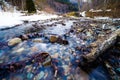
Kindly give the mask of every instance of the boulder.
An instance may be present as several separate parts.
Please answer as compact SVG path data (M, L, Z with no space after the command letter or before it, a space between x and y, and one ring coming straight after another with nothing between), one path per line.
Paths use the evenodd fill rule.
M10 40L9 39L8 44L9 46L13 46L22 42L23 41L19 38L14 38Z

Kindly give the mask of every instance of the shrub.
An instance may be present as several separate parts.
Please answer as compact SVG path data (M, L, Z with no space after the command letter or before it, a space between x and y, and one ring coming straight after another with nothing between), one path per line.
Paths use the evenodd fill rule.
M71 12L65 15L69 17L71 16L78 17L80 16L78 12Z

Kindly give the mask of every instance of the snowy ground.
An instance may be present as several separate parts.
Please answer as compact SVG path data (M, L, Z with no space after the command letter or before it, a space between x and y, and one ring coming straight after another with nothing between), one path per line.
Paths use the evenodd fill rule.
M9 12L0 12L0 28L3 28L10 27L20 24L24 23L22 22L25 21L33 21L44 20L53 18L57 18L59 16L55 15L42 12L41 14L36 14L28 16L22 16L25 15L19 12L13 12L15 13Z

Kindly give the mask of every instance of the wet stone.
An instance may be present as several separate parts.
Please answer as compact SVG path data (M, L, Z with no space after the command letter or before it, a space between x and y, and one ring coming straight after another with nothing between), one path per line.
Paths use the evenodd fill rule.
M57 36L50 36L50 39L49 39L51 43L53 43L57 42L58 38Z
M23 41L19 38L14 38L10 40L9 40L8 44L9 46L13 46L17 44L22 42Z
M44 78L45 73L42 71L35 77L36 80L40 80Z
M33 75L33 74L29 72L28 74L27 72L27 79L32 79Z
M33 42L40 43L44 42L41 40L43 39L34 39Z

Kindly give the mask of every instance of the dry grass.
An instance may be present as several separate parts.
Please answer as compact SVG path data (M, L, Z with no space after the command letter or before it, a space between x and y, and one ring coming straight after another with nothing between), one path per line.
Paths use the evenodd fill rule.
M75 17L79 17L79 13L75 12L70 12L64 15L68 17L74 16Z
M104 13L104 11L100 12L86 12L86 16L88 17L92 17L93 18L95 16L100 16L107 17L116 18L120 18L120 9L115 9L117 10L108 11L110 12L105 11Z

